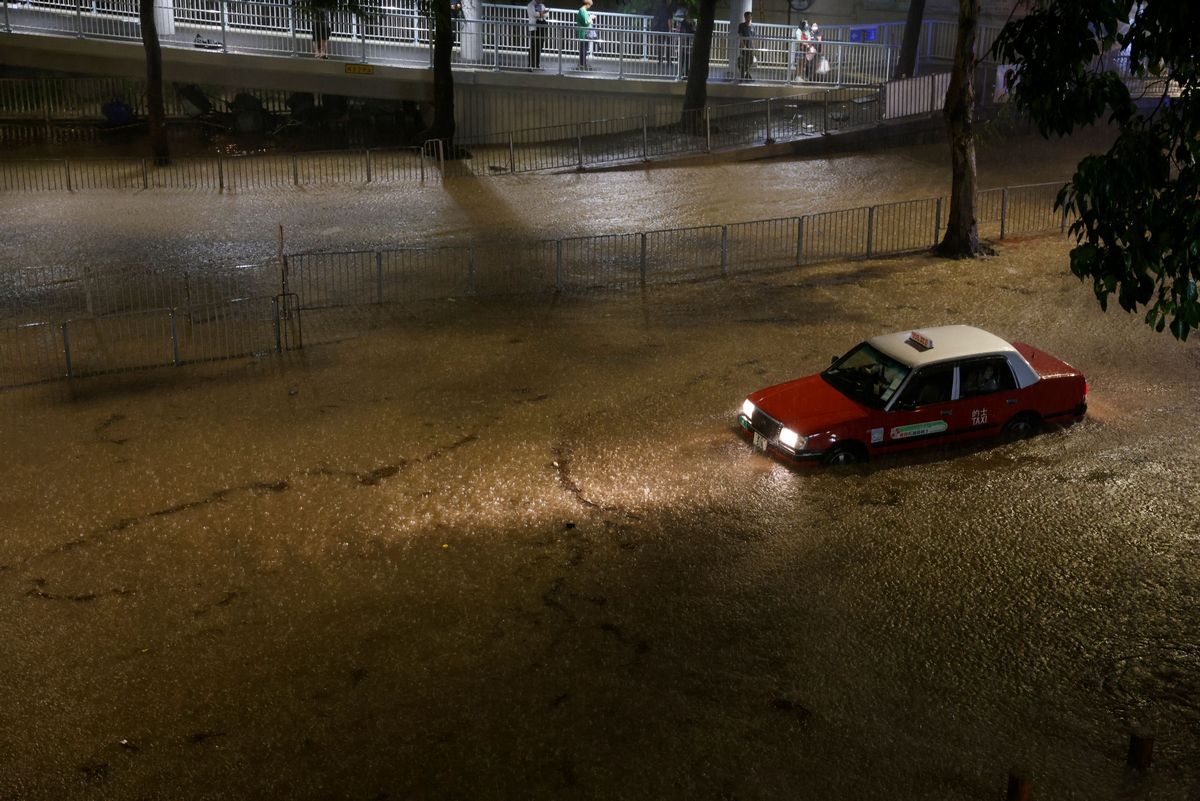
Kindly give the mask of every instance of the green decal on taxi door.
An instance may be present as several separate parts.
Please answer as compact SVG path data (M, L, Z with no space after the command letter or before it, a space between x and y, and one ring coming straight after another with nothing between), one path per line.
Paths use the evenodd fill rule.
M947 427L946 421L940 420L925 422L893 427L889 433L891 439L906 439L940 433L946 431Z

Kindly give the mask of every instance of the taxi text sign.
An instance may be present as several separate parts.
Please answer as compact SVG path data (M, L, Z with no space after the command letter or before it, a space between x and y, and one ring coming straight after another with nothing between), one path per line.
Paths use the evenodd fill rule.
M346 64L344 69L346 74L359 75L370 75L374 73L374 66L369 64Z

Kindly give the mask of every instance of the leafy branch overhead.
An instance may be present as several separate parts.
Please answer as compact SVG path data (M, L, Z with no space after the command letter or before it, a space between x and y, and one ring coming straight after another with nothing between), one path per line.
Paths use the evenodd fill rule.
M1175 0L1148 0L1138 3L1114 0L1035 0L1028 15L1007 25L994 44L1000 61L1015 65L1010 78L1012 100L1030 114L1043 136L1068 135L1077 128L1099 122L1115 123L1120 133L1107 153L1085 157L1057 200L1073 219L1070 230L1077 243L1071 253L1071 270L1082 280L1090 279L1102 309L1114 298L1124 311L1144 313L1146 324L1183 340L1200 325L1197 283L1200 278L1200 171L1197 167L1200 131L1200 4ZM1119 72L1126 69L1131 85L1146 88L1133 93Z

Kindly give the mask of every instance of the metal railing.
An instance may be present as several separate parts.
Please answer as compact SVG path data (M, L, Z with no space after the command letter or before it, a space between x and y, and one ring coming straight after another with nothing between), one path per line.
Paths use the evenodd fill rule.
M291 154L194 157L179 158L166 165L157 165L149 158L93 158L18 160L0 160L0 191L88 191L181 189L218 191L362 184L419 183L438 175L436 162L432 164L422 148L311 152Z
M669 112L567 125L538 127L489 136L457 139L452 153L445 144L434 139L419 148L409 148L180 158L162 166L147 158L97 158L0 160L0 192L193 189L217 191L382 183L420 183L448 176L480 176L554 169L581 169L638 160L647 161L790 140L876 125L882 117L878 90L815 90L790 96L710 107L687 116Z
M271 38L291 41L295 53L306 51L299 39L311 39L312 21L287 2L244 3L225 0L160 0L156 21L161 33L171 36L180 28L220 32L223 36L212 38L223 48L228 47L228 32L262 31L264 43ZM385 40L427 45L430 41L428 20L419 13L417 0L364 3L368 15L360 18L348 14L334 15L332 29L334 42ZM119 35L119 25L137 26L137 0L4 0L4 30L26 29L21 12L38 9L54 10L74 19L76 36L91 28L103 28L100 23L84 21L104 17L113 19L112 32ZM898 48L903 38L904 22L884 23L826 24L820 29L823 43L852 43ZM623 30L641 37L644 58L656 58L665 32L652 30L652 16L595 11L593 16L600 30ZM956 20L925 19L918 46L919 59L952 59L957 31ZM525 25L526 6L479 4L479 21ZM769 43L794 40L795 25L755 23L756 35ZM985 58L1002 25L980 24L976 52ZM574 8L552 8L548 15L551 23L564 29L574 24ZM713 30L714 49L727 47L730 30L729 21L717 19ZM55 32L64 28L43 23Z
M15 305L0 311L8 322L0 326L0 388L126 370L282 351L299 346L302 317L310 340L336 336L333 310L464 296L607 292L795 268L816 262L884 256L932 247L943 234L945 198L931 198L792 217L584 237L463 245L292 254L278 273L273 263L179 277L150 272L74 276L68 269L4 273L0 296ZM1069 220L1053 204L1061 184L1051 183L981 191L976 202L980 236L992 238L1065 230Z
M285 2L244 3L233 0L157 0L155 17L161 46L169 48L197 48L215 53L234 52L265 55L310 56L315 52L311 17ZM431 22L409 1L398 6L368 5L363 17L345 12L333 13L327 55L337 60L426 68L432 65ZM675 79L684 76L692 35L649 30L649 17L600 12L593 15L600 38L592 43L594 63L601 68L590 77L648 79ZM93 39L141 42L137 0L3 0L5 30L28 33ZM530 68L530 37L524 6L483 6L481 18L457 20L453 65L460 69L525 71ZM828 85L874 85L890 78L897 54L895 45L831 40L824 42L822 55L830 69L806 75L804 82ZM798 60L793 29L783 25L760 25L756 27L754 81L782 83L796 82ZM580 39L572 10L553 8L543 50L543 68L563 74L577 71ZM732 60L726 23L719 23L711 44L710 80L728 80Z

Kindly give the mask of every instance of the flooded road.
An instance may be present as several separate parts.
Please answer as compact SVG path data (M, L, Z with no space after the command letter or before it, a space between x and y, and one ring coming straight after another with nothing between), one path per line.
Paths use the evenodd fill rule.
M1196 493L1200 350L1148 331L1137 318L1099 311L1088 287L1066 274L1067 244L1055 238L1005 243L998 257L965 265L918 256L841 264L600 298L449 302L344 313L345 338L281 357L224 362L0 393L0 639L0 798L792 799L998 798L1011 765L1026 766L1038 798L1195 798L1200 786L1200 505ZM871 333L961 321L1040 346L1083 369L1092 384L1088 419L1024 442L876 462L854 471L790 470L751 452L735 431L735 412L747 391L814 370ZM1142 778L1123 767L1128 735L1136 726L1155 732L1155 767ZM553 226L616 226L611 197L582 217L554 207ZM707 210L770 217L712 187L692 195ZM428 237L454 237L462 221L422 211ZM327 194L324 209L355 207L360 193ZM297 221L321 218L300 195L287 210ZM229 230L255 230L241 216Z
M444 184L228 193L53 193L0 195L6 230L0 238L0 262L24 267L83 266L98 272L144 266L225 269L231 264L260 262L276 257L278 226L283 225L286 252L458 243L490 238L498 240L547 239L770 219L948 194L950 159L945 145L931 145L865 154L738 163L723 160L592 173L449 180ZM1066 180L1082 152L1104 145L1109 136L1103 131L1084 134L1067 143L1044 143L1034 137L992 141L980 150L979 187L986 188Z

